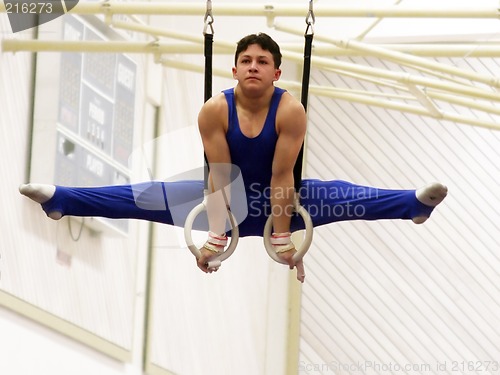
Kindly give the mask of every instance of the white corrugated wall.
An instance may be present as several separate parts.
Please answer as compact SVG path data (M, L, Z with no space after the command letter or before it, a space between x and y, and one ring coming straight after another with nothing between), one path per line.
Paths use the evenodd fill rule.
M500 199L498 195L500 180L500 131L494 131L326 98L312 97L310 101L306 177L349 180L355 183L380 187L411 189L432 181L440 181L449 187L449 195L424 225L403 221L361 222L340 223L317 229L313 245L306 258L308 275L302 295L299 374L499 374L500 348L500 321L498 314L500 303ZM372 85L330 73L315 71L312 84L359 89L383 90ZM500 70L498 59L471 59L443 60L443 62L460 64L474 71L497 76ZM398 71L402 67L372 58L352 58L352 62ZM441 109L480 116L467 109L438 103ZM488 117L500 124L499 118Z

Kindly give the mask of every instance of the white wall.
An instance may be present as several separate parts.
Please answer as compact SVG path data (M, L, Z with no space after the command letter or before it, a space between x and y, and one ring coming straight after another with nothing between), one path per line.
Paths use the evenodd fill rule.
M36 323L5 308L0 308L0 373L16 375L45 374L61 375L66 374L82 375L93 374L114 375L125 374L140 374L141 372L134 369L132 365L127 365L117 361L88 347Z
M107 245L92 243L99 240L86 229L81 237L88 240L78 243L79 249L63 240L67 233L67 221L54 222L46 218L39 206L19 195L18 185L29 180L28 168L30 157L29 141L30 137L31 53L1 53L0 58L0 95L2 106L0 111L1 153L0 170L4 180L0 188L0 200L3 208L0 217L1 236L0 243L0 285L3 302L14 295L29 302L21 310L26 311L34 303L51 313L64 316L77 311L83 326L91 321L95 327L106 320L110 323L109 328L118 320L95 313L97 300L85 300L81 298L103 280L94 271L104 265L102 255L112 262L126 261L127 256L113 259L113 252L135 245L131 242L123 241L121 246L116 246L112 239ZM141 374L141 358L134 355L130 356L134 364L126 365L22 316L6 307L0 307L0 373L17 375L36 374L98 373L103 374ZM145 264L140 255L138 259L128 259L129 275L140 275L129 279L115 275L116 282L129 284L129 292L139 307L128 316L130 327L137 319L139 329L144 324L142 319L144 295L144 285L140 270L135 270L138 264ZM31 38L31 32L11 34L7 16L0 13L0 28L3 32L2 38ZM72 267L56 264L57 250L59 246L64 249L73 251ZM72 280L73 271L81 266L87 271L88 282ZM141 353L141 329L135 339L123 337L130 347L140 346L133 353ZM55 323L54 327L62 326L67 322L62 321ZM131 241L141 241L140 237L132 236ZM97 259L85 258L91 254L97 255ZM41 152L37 158L44 158L47 153ZM53 272L42 276L49 268ZM45 312L41 311L36 315L44 316ZM42 305L51 300L49 306Z

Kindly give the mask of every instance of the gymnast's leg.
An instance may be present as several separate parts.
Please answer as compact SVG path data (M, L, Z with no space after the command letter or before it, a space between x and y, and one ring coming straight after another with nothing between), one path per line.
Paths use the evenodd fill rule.
M199 181L183 181L168 183L152 181L138 184L96 187L67 187L38 184L26 184L19 187L20 193L40 204L48 217L57 220L64 216L96 217L139 219L174 225L183 225L183 221L190 209L201 201L203 197L203 183Z
M336 180L332 181L304 180L300 194L302 205L308 210L315 226L339 221L358 220L405 219L411 219L414 223L421 224L429 218L433 210L447 196L447 188L439 183L432 183L416 190L405 190L383 189L353 184L345 181Z

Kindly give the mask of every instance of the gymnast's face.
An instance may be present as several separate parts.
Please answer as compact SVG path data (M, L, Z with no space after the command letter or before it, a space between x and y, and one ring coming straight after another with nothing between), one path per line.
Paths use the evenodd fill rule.
M267 88L280 78L281 70L275 67L275 66L272 54L268 51L263 49L257 44L252 44L245 50L240 53L237 59L237 64L232 70L234 79L236 79L240 85L247 87L256 87Z

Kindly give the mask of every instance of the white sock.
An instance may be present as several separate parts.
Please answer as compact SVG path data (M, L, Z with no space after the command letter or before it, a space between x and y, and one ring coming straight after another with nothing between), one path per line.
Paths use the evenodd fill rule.
M56 189L54 185L40 184L35 184L31 183L29 184L23 184L19 186L19 192L29 198L38 203L42 204L48 201L54 194ZM55 220L59 220L62 216L60 212L55 211L46 214L50 217Z
M447 195L449 189L444 185L438 182L434 182L416 190L416 198L422 203L430 207L434 207L441 203ZM420 216L412 218L413 222L417 224L421 224L429 218L425 216Z

